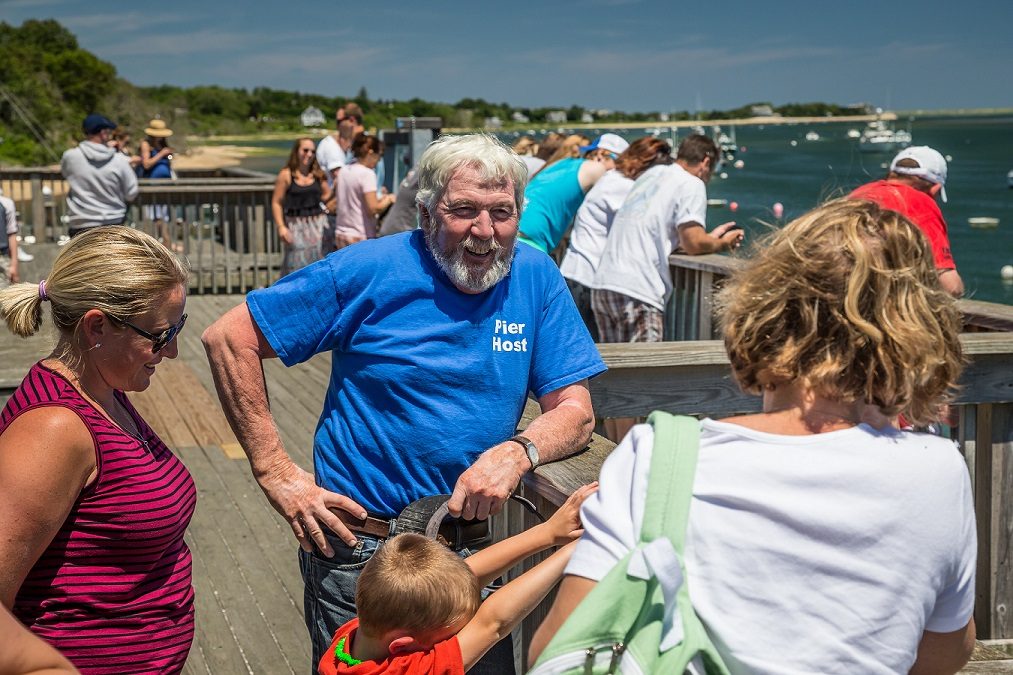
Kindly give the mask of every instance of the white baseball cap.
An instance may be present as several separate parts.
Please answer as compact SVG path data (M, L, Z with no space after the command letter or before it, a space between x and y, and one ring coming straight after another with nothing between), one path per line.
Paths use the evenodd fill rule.
M947 176L947 163L944 157L936 150L928 146L912 146L901 151L892 161L890 167L890 172L918 177L941 186L940 195L942 202L948 201L944 187ZM912 160L918 164L914 167L906 166L898 166L898 162L905 159Z
M601 134L591 145L579 147L579 150L582 154L599 148L607 150L621 155L629 146L629 142L616 134L610 133Z

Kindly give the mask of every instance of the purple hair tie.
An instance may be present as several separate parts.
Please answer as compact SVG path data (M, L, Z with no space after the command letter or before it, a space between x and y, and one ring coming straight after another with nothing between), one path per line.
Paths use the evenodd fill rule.
M39 284L38 291L39 297L41 301L45 301L49 299L46 290L45 284L45 280L41 280Z

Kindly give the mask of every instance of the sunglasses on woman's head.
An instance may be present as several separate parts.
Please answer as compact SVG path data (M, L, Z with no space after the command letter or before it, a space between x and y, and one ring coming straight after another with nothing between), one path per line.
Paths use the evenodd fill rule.
M152 342L152 353L158 353L176 337L183 328L187 319L187 315L183 314L180 320L177 324L166 329L156 334L151 333L127 321L111 315L105 314L113 321L125 325Z

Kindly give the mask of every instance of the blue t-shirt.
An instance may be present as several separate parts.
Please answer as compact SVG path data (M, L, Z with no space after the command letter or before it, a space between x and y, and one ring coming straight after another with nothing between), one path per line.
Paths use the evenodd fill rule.
M584 198L585 194L579 183L578 174L584 159L578 158L567 158L554 163L540 171L531 181L525 191L525 203L519 227L528 242L544 252L548 252L556 248L572 221Z
M314 467L318 485L352 498L373 514L389 518L420 497L451 492L460 474L486 449L513 436L530 390L537 397L605 371L605 367L551 258L518 245L510 274L493 288L476 296L462 293L453 286L427 250L421 230L358 243L285 277L272 287L249 293L246 300L253 318L281 360L290 367L328 349L332 351L331 377L314 440Z

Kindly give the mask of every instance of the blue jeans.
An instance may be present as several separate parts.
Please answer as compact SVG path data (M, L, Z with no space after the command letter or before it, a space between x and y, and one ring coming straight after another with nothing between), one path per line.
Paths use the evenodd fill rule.
M355 587L362 569L384 540L367 535L357 534L358 544L350 548L334 535L324 531L334 552L333 558L327 558L315 551L310 555L299 548L299 563L304 582L304 618L312 641L312 656L311 673L315 675L321 658L329 646L337 629L355 617ZM515 673L512 638L508 637L497 644L469 671L469 675L511 675ZM466 558L471 552L466 550L459 553Z

